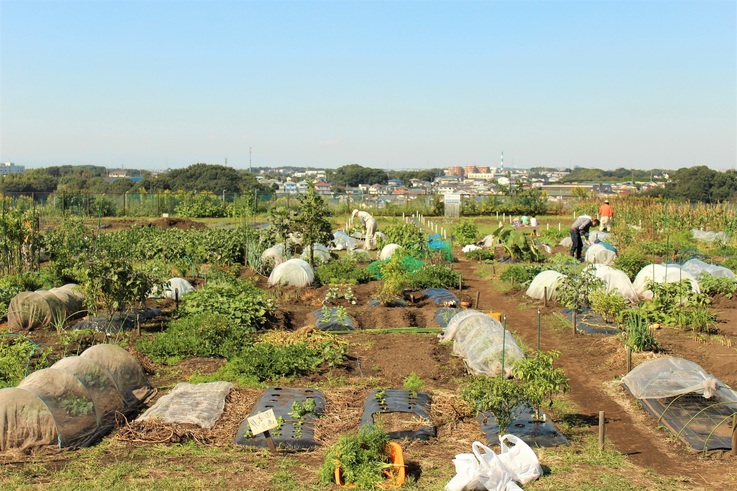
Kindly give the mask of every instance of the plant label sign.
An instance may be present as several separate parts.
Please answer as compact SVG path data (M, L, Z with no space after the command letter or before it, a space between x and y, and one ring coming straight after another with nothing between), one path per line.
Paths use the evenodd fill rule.
M259 413L251 417L247 418L249 426L253 435L261 434L279 426L276 418L273 409L269 409L269 410Z

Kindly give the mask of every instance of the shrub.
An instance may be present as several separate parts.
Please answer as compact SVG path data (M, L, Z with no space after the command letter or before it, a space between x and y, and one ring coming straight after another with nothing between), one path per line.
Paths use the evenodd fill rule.
M473 221L461 220L459 224L453 229L453 235L455 236L455 240L463 244L472 244L476 242L479 232L477 226Z
M483 375L473 375L461 390L462 398L472 406L477 413L487 411L494 416L499 427L499 433L503 434L512 423L522 412L525 406L529 406L523 384L518 383L514 380L501 377L490 377Z
M360 283L366 283L374 279L372 274L365 268L352 261L332 261L318 267L315 271L315 276L321 285L325 285L339 283Z
M241 326L231 324L230 317L220 314L202 313L188 316L172 321L167 330L157 335L152 339L141 339L138 343L138 349L156 362L173 365L188 357L218 357L231 358L253 342L249 331Z
M538 274L545 269L542 265L536 264L529 264L525 265L519 264L512 264L500 275L500 279L513 284L516 288L523 289L528 287L537 274Z
M28 338L24 336L5 336L0 341L0 388L17 386L24 377L31 371L39 370L48 366L48 358L51 353L51 348L45 349L39 349L38 345Z
M596 290L589 295L590 304L592 309L604 317L605 321L610 322L617 320L620 316L627 308L627 304L624 298L616 292L606 292L602 290Z
M428 265L408 276L408 287L416 289L437 288L444 288L457 287L461 278L461 274L443 265Z
M580 310L584 306L590 305L591 301L590 298L593 293L600 290L603 284L602 280L597 278L593 269L586 268L578 274L572 273L566 275L561 280L557 290L560 303L569 309L573 309Z
M558 228L539 228L540 232L540 241L545 244L552 246L558 245L562 239L569 236L569 231L567 228L563 228L559 231Z
M491 261L495 259L495 255L493 250L485 249L479 249L470 251L466 254L466 258L470 260Z
M275 311L275 305L265 292L246 280L237 280L233 282L217 281L209 282L202 288L190 293L182 299L181 312L186 315L191 315L203 313L217 313L227 316L234 324L252 332L264 327Z
M554 395L565 393L570 390L569 380L562 369L553 367L554 361L561 355L557 350L548 352L539 352L534 356L530 356L516 363L513 368L514 375L524 383L526 402L537 411L547 398L552 406Z
M384 231L386 238L384 243L378 245L381 247L386 244L393 243L398 244L410 254L416 257L423 257L428 253L427 236L419 227L411 223L404 223L400 225L386 227Z
M716 277L707 273L703 273L699 279L699 285L701 292L712 297L719 294L726 296L728 298L732 298L737 290L737 281L731 278L721 277Z
M634 279L641 269L650 263L650 262L643 253L637 247L631 247L619 252L614 263L614 267L624 272L632 281Z
M722 266L723 266L730 269L734 272L737 273L737 257L733 257L727 259L722 262Z

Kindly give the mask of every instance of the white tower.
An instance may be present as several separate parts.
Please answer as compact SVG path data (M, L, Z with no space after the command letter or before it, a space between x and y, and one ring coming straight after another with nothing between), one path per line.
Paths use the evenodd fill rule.
M500 166L500 170L504 171L504 155L502 150L501 155Z

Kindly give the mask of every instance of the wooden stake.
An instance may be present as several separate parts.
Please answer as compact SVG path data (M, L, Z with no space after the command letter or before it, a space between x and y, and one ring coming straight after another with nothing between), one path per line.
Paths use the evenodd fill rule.
M548 289L546 285L544 288L544 296L543 303L544 307L547 307L548 293Z
M599 411L599 449L604 451L605 441L605 411Z
M276 447L274 443L273 439L268 430L262 432L266 439L268 448L271 453L276 453L277 451Z
M735 456L737 456L737 413L735 413L734 415L733 413L732 430L732 447L731 454Z
M572 313L573 336L576 337L577 335L577 312L575 307Z
M477 310L479 310L480 296L480 291L477 291L476 296L474 307Z
M627 373L629 373L632 369L632 351L631 347L627 346L626 348L627 358Z

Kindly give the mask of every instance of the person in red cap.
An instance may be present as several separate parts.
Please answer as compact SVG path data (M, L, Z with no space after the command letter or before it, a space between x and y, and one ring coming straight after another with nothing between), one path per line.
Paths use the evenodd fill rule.
M600 230L609 232L611 229L611 221L613 217L613 210L610 204L609 200L605 200L603 204L600 207L598 213L600 217Z

